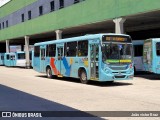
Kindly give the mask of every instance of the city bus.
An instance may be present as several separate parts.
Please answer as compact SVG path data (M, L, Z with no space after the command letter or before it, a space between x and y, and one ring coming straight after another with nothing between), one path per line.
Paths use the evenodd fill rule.
M143 48L144 40L132 40L134 53L134 70L135 72L140 71L145 71L143 63Z
M143 56L143 62L145 71L150 72L157 74L160 74L160 38L151 38L153 39L148 39L144 41Z
M25 52L23 51L19 51L17 52L5 53L4 56L4 65L10 67L15 67L13 66L20 67L26 67L26 63ZM32 62L32 50L30 53L30 62Z
M52 78L52 76L65 77L80 78L80 81L85 84L90 80L101 81L108 81L112 82L116 80L128 80L132 79L134 74L133 59L133 52L132 54L133 49L131 37L127 35L119 34L107 33L109 34L99 34L87 35L78 37L56 40L54 40L45 42L35 43L34 48L34 58L33 69L37 71L42 73L46 73L48 78Z
M0 53L0 65L4 65L4 53Z

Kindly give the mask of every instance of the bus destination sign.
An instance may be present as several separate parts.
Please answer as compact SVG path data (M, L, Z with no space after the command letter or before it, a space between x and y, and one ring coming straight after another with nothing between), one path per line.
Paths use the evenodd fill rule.
M103 42L131 42L131 39L129 37L123 36L103 36L102 39Z

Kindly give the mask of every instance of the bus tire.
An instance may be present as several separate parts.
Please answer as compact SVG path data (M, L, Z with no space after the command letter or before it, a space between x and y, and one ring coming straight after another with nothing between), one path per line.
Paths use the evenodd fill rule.
M47 77L47 78L51 79L52 77L52 71L50 67L47 67L46 71Z
M87 74L85 70L81 70L80 75L80 79L81 83L86 84L88 83L87 76Z

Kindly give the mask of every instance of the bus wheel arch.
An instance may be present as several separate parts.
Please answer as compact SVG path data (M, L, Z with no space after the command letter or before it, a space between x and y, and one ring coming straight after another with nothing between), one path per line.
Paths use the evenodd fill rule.
M52 70L50 66L49 65L46 67L46 71L47 77L51 79L52 77Z
M81 67L80 69L79 67L78 74L78 75L80 79L81 83L86 84L89 82L87 78L87 73L85 68Z

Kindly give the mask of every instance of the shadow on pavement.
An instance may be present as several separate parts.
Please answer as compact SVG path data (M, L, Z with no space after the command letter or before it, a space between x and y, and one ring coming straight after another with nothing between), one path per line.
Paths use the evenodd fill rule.
M90 85L102 87L110 87L123 86L132 85L132 83L126 83L118 81L119 82L116 81L112 83L106 82L91 81L88 82L90 83L86 85ZM49 80L53 80L54 79L55 80L59 80L69 82L79 83L82 84L79 79L66 77L60 78L56 77L52 79L48 79ZM35 77L46 78L47 79L47 76L45 75L40 75Z
M31 111L35 112L34 111L40 112L45 111L45 112L54 111L59 112L57 111L63 112L68 111L72 111L68 113L70 114L74 114L74 112L78 112L80 115L84 114L88 116L90 117L83 116L79 117L76 117L76 120L85 120L83 119L92 120L98 120L102 118L94 117L96 116L90 114L86 112L80 111L76 109L72 108L62 104L47 100L47 99L42 98L26 93L22 91L17 90L3 85L0 85L0 111L18 111L20 112ZM69 117L66 119L70 120L75 119L75 117ZM64 117L57 117L57 119L64 119ZM41 119L47 120L52 118L43 118ZM16 120L20 118L12 118ZM39 118L36 119L38 120L42 120ZM34 120L37 118L33 118L33 120ZM0 118L0 120L2 120L2 118ZM11 119L10 117L9 120L11 120ZM21 119L25 119L23 118L21 118ZM31 118L28 119L31 120ZM4 120L6 119L5 117Z
M28 68L19 66L3 66L7 68L18 69L34 69L32 67Z
M138 72L133 76L137 77L144 78L148 80L160 80L160 75L147 72Z

